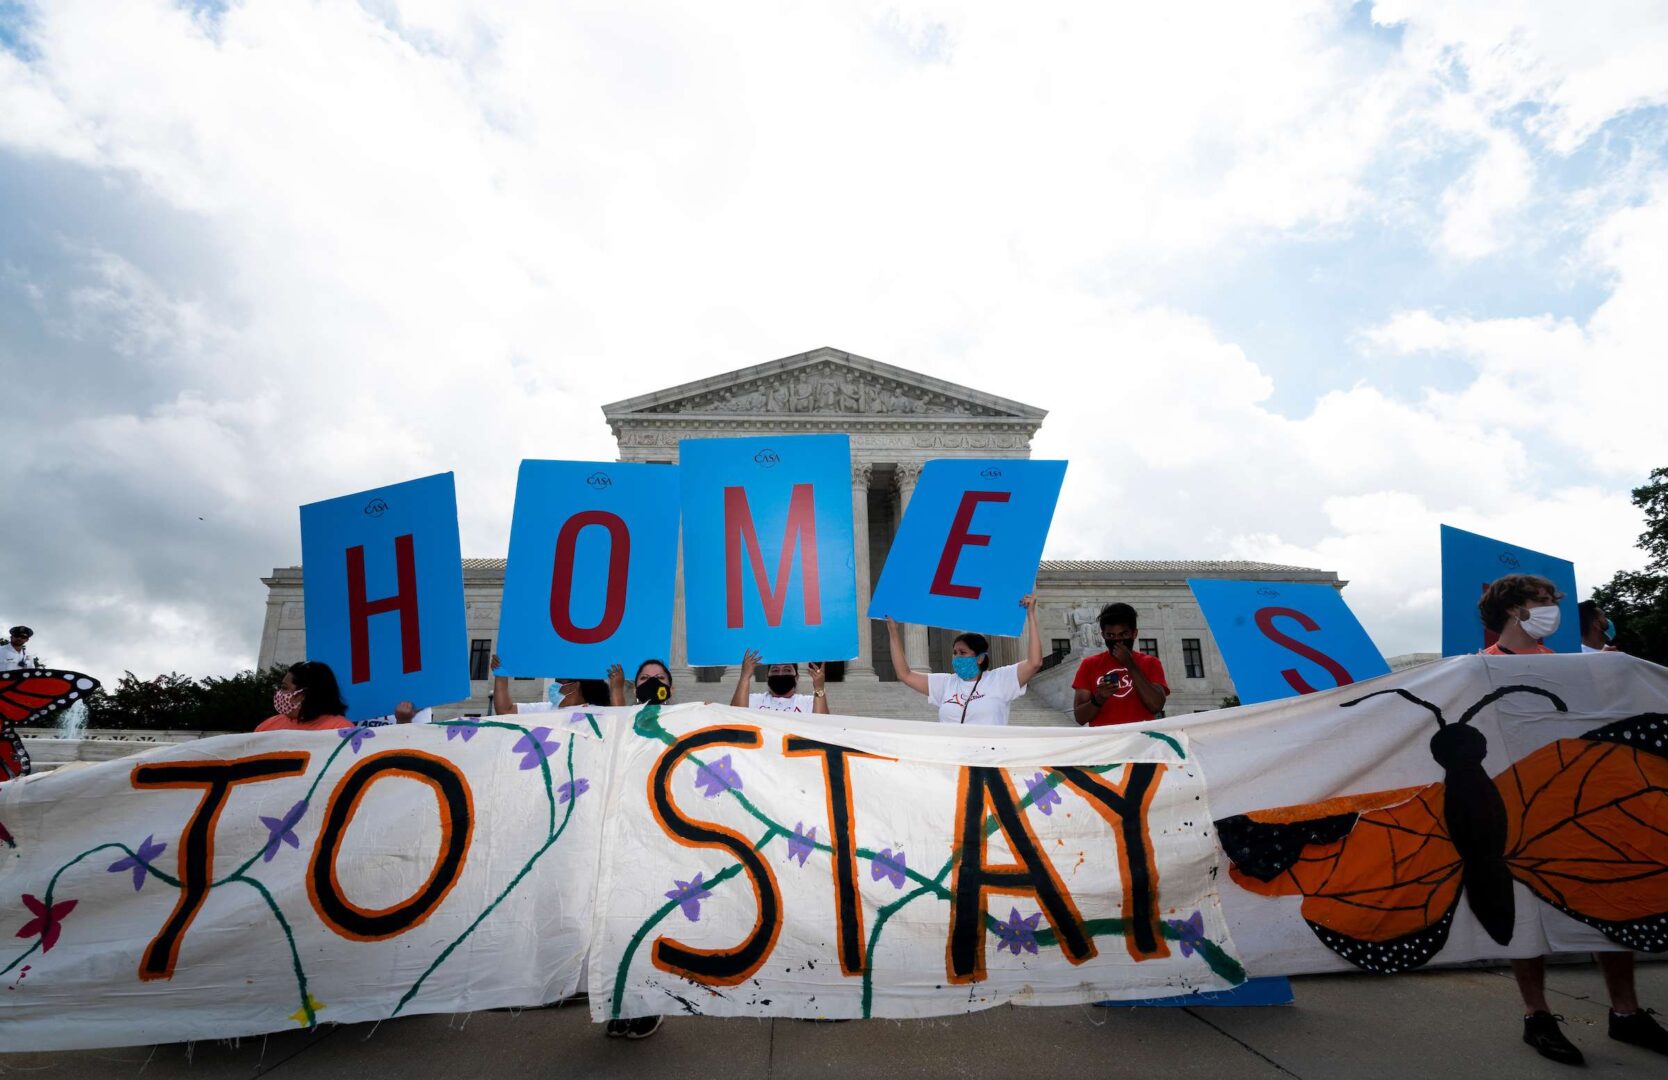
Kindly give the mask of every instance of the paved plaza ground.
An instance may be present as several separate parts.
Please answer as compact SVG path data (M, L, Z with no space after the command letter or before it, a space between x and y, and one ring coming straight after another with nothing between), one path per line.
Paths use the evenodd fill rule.
M1550 978L1554 1008L1567 1018L1567 1034L1587 1054L1588 1069L1578 1071L1543 1060L1521 1042L1516 987L1504 968L1427 972L1382 979L1359 974L1294 978L1297 1005L1283 1008L1001 1008L949 1019L814 1024L788 1020L725 1020L671 1017L652 1040L607 1040L581 1004L547 1009L417 1017L239 1040L67 1053L0 1053L0 1076L47 1080L122 1078L216 1080L257 1076L354 1080L654 1077L658 1080L746 1080L769 1077L985 1077L1018 1080L1065 1080L1081 1076L1255 1080L1259 1078L1547 1077L1668 1076L1668 1058L1609 1041L1602 981L1592 964L1553 967ZM1668 1011L1668 964L1640 965L1641 1000Z

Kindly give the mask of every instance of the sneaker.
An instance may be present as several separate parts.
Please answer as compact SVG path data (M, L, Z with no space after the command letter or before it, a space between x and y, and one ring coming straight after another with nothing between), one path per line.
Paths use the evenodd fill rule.
M606 1036L612 1038L623 1038L628 1034L632 1021L627 1019L614 1018L607 1021L605 1027Z
M1544 1057L1563 1064L1584 1065L1584 1058L1579 1049L1565 1037L1558 1025L1562 1018L1544 1011L1538 1011L1524 1018L1523 1041L1532 1047Z
M645 1039L653 1035L660 1027L663 1021L663 1017L659 1015L634 1018L626 1022L627 1029L623 1035L629 1039Z
M1668 1032L1652 1018L1655 1010L1644 1009L1624 1016L1611 1012L1609 1016L1609 1035L1613 1039L1668 1055Z

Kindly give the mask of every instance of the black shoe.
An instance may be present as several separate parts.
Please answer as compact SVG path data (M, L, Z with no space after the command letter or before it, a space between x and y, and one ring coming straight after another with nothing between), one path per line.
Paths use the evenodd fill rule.
M1609 1014L1609 1035L1613 1039L1668 1055L1668 1032L1652 1018L1655 1010L1638 1010L1628 1015Z
M605 1027L606 1036L612 1038L624 1038L630 1029L631 1021L627 1019L614 1018L607 1021Z
M1538 1011L1524 1018L1523 1041L1532 1047L1544 1057L1559 1063L1573 1065L1584 1065L1584 1057L1578 1048L1565 1037L1559 1027L1560 1018L1544 1011Z
M661 1029L661 1023L662 1017L635 1017L625 1021L625 1038L649 1038ZM609 1032L610 1036L615 1032Z

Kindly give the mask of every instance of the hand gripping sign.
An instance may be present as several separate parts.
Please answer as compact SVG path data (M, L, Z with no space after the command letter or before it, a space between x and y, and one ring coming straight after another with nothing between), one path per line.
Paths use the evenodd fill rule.
M679 517L677 468L648 464L526 460L520 465L498 641L502 675L603 679L609 665L668 655L671 631Z
M891 616L899 621L1010 636L1023 633L1025 613L1016 601L1033 590L1039 562L1066 469L1066 461L998 460L934 460L926 463L886 560L869 609L870 617Z
M467 698L470 692L460 547L453 474L445 473L302 506L300 510L308 658L328 663L337 675L350 719L361 720L391 713L405 699L421 705Z
M1242 705L1312 693L1387 674L1390 668L1336 588L1326 584L1189 579L1188 583L1220 648Z
M1441 531L1442 599L1442 636L1444 657L1475 653L1493 644L1497 635L1484 631L1477 605L1483 590L1496 579L1511 574L1531 574L1550 579L1563 595L1559 629L1542 642L1556 652L1579 653L1580 638L1576 580L1573 562L1442 524Z
M851 658L858 652L850 446L846 435L804 435L761 438L683 440L680 444L685 601L689 662L701 666L735 664L747 649L758 649L773 663Z

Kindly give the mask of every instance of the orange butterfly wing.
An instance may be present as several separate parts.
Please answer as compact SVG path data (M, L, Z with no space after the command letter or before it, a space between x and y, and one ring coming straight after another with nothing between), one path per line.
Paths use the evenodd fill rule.
M1242 887L1264 896L1303 895L1302 915L1324 944L1362 969L1387 974L1426 963L1444 945L1460 893L1462 863L1444 824L1441 783L1243 815L1217 822L1219 836L1233 863L1229 873Z
M12 725L32 722L63 708L91 693L99 684L97 680L76 672L37 669L21 669L0 673L0 781L28 774L31 770L28 754Z
M1534 751L1496 778L1508 811L1507 861L1513 875L1547 903L1598 929L1627 948L1651 952L1668 951L1668 716L1649 714L1610 724L1578 739L1560 740Z

